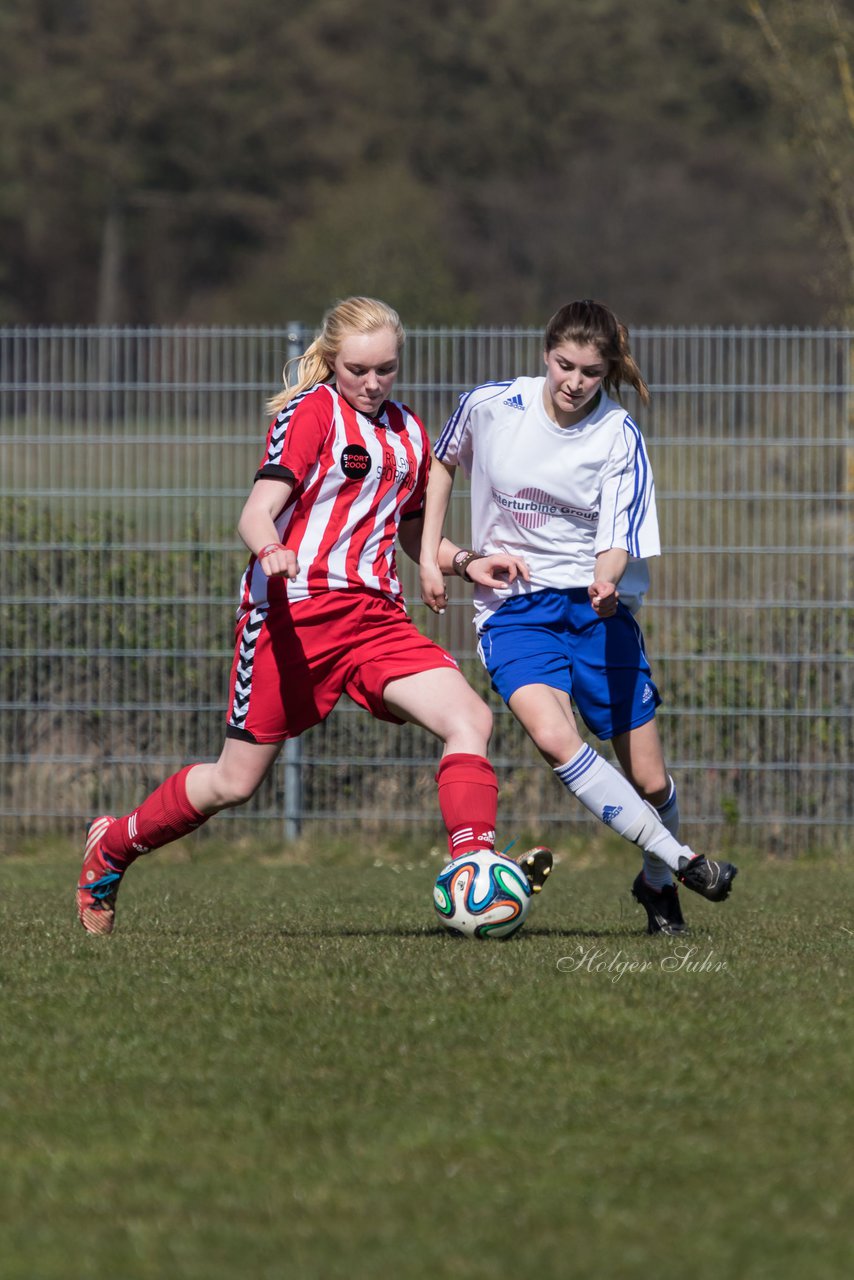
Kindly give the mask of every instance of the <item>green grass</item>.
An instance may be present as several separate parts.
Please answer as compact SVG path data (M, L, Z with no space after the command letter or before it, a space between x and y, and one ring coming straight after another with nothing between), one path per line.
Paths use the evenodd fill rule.
M613 1280L691 1276L693 1280L820 1280L849 1274L852 1179L850 974L854 931L854 869L843 861L746 862L731 901L718 908L690 896L691 942L647 938L629 892L633 860L606 850L599 863L562 861L520 935L507 942L468 943L444 934L431 917L430 891L437 860L408 864L397 854L348 864L334 853L310 867L188 843L192 852L166 851L128 873L113 938L90 938L72 921L71 896L78 850L2 860L0 1251L4 1280L283 1278L321 1280L601 1276Z

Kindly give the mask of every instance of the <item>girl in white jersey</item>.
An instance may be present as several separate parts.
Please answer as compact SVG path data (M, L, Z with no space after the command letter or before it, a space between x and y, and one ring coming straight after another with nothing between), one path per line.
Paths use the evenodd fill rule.
M545 375L482 385L464 395L437 442L426 504L421 566L422 599L438 612L447 602L443 580L447 541L441 533L457 465L470 477L474 552L462 548L452 557L452 569L475 583L475 615L480 655L497 690L563 783L598 818L644 850L644 864L631 891L647 912L649 933L681 933L684 922L673 877L714 902L727 898L737 868L703 858L678 841L679 816L674 784L668 776L654 716L660 700L644 650L643 637L633 615L649 582L644 558L660 554L653 476L640 430L618 401L620 385L627 381L647 404L650 393L630 352L627 330L605 305L588 300L566 304L547 324L544 348ZM513 556L517 572L498 587L473 575L480 558L501 551ZM582 741L576 726L573 702L592 733L611 742L625 777Z
M451 858L494 846L497 782L486 755L492 713L466 682L452 656L421 634L405 613L395 561L395 540L417 561L430 454L425 429L408 407L390 399L404 336L398 315L382 301L360 297L343 300L327 313L320 334L298 361L297 376L269 405L274 414L260 468L237 527L251 554L241 587L225 744L217 762L190 765L171 776L126 817L101 816L90 824L77 896L78 917L87 932L112 933L117 892L125 870L138 857L199 827L217 811L249 800L270 770L285 740L324 720L344 692L378 719L419 724L442 741L444 748L436 779ZM477 579L484 587L501 585L497 572L516 576L512 557L500 554L479 561ZM536 849L518 859L536 890L552 865L549 850ZM438 552L449 572L452 543Z

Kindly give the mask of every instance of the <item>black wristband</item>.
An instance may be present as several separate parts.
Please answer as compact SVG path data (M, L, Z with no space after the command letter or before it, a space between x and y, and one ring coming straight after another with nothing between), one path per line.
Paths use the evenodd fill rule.
M474 550L461 549L452 557L452 566L455 573L466 581L471 582L468 572L468 567L475 559L482 558L484 553Z

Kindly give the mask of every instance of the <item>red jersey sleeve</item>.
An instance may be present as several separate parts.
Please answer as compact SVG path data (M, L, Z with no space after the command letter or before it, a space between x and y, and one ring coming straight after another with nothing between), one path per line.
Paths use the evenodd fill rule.
M299 485L317 461L332 426L332 396L325 384L318 384L290 401L271 423L267 437L265 452L261 465L255 475L255 480L263 478L282 479Z

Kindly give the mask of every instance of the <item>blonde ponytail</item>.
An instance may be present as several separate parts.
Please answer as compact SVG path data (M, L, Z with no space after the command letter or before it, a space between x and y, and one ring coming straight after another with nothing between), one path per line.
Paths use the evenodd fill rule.
M268 412L277 414L297 395L318 383L331 380L333 369L322 354L319 337L313 341L302 355L287 361L283 369L284 388L279 394L269 399L266 405ZM295 372L294 380L290 381L290 370Z

